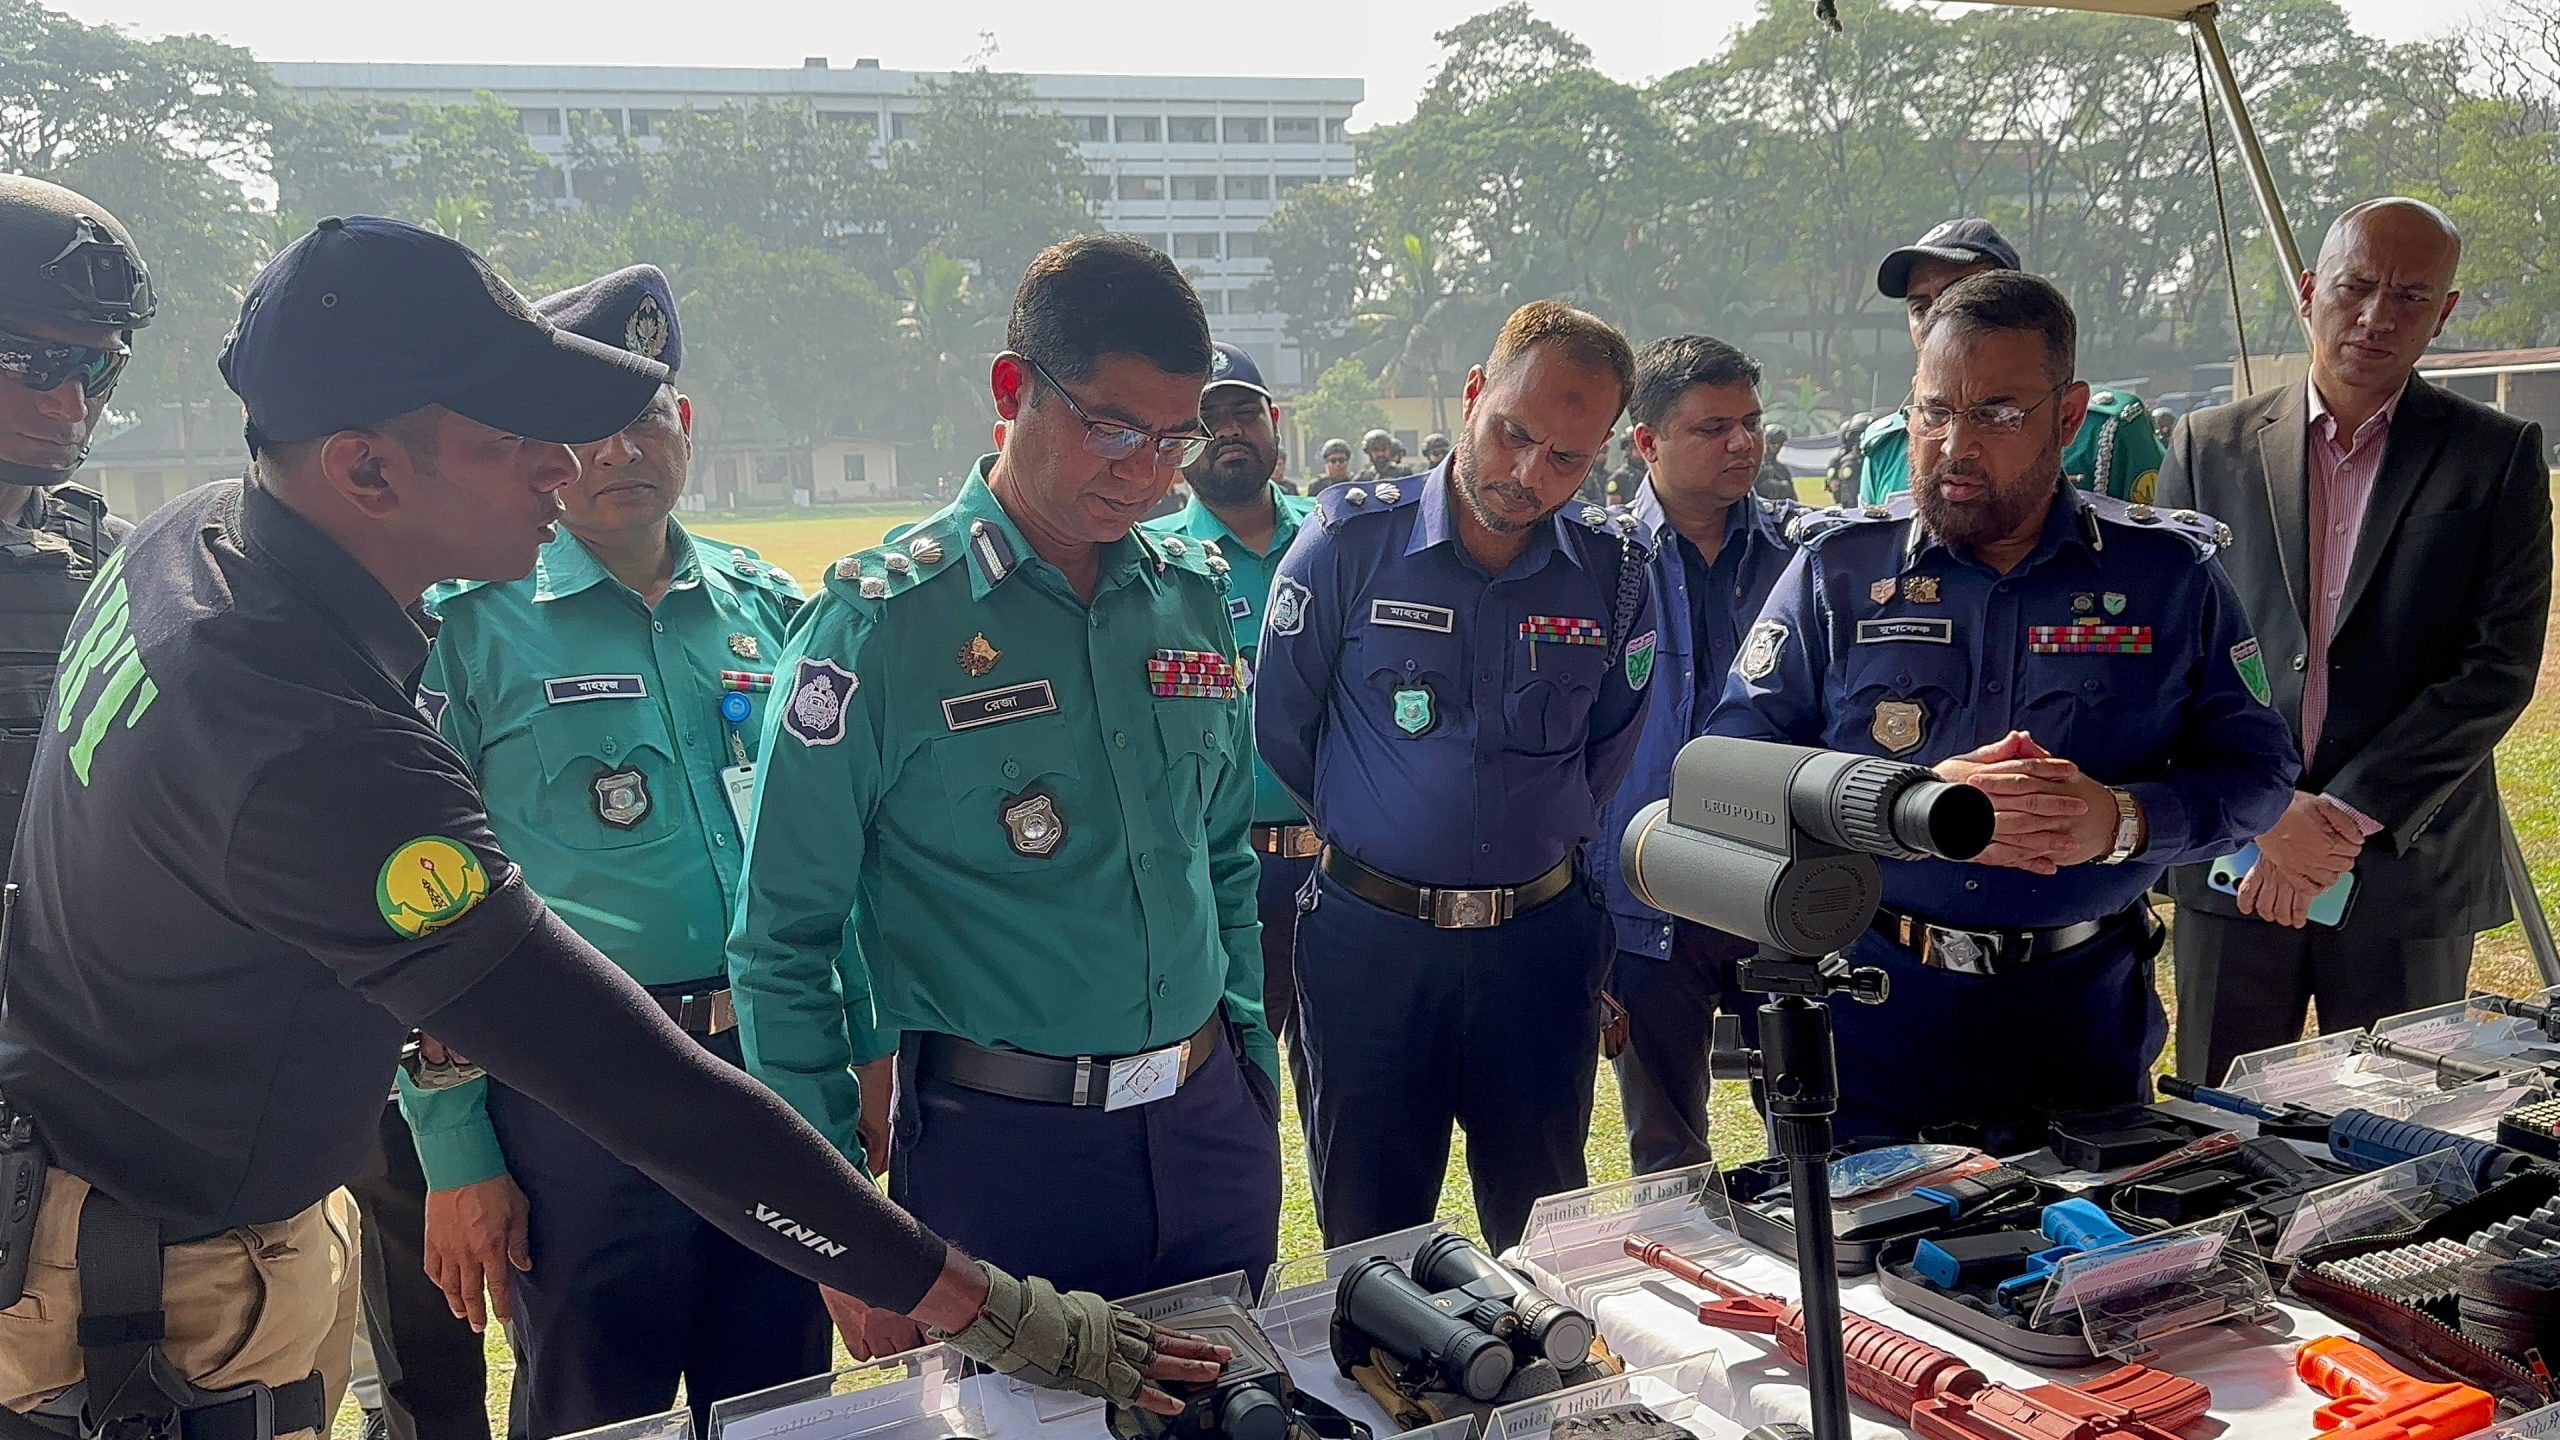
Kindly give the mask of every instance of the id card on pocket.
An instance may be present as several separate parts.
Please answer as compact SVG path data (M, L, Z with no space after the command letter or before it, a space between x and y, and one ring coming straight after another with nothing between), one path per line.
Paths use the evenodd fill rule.
M747 833L751 811L756 767L752 762L725 767L721 772L721 779L743 843Z

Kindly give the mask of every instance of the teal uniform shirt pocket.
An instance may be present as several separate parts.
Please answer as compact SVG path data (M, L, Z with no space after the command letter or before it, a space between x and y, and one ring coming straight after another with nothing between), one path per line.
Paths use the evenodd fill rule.
M1082 766L1066 720L1051 716L1004 723L950 734L932 742L933 763L945 797L951 834L951 853L972 868L989 873L1037 872L1069 859L1078 843L1076 828L1083 797L1077 788Z
M683 777L654 706L645 700L608 700L550 707L534 715L529 723L542 773L540 792L532 804L534 830L568 848L604 850L625 848L663 839L676 832L686 803Z
M1202 848L1209 803L1237 760L1227 707L1240 702L1202 697L1173 697L1154 700L1155 719L1166 765L1166 793L1175 830L1188 848Z

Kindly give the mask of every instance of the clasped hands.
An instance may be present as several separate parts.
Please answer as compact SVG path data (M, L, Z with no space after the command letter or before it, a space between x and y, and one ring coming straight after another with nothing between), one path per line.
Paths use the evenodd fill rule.
M2259 858L2243 878L2236 898L2242 913L2295 929L2307 924L2309 906L2355 865L2365 842L2361 829L2343 809L2310 793L2296 792L2276 825L2257 839Z
M2051 875L2066 867L2100 859L2112 852L2119 815L2110 789L2067 760L2053 756L2024 731L2014 731L2002 739L1932 767L1943 780L1974 786L1991 798L1996 816L1992 842L1973 862Z

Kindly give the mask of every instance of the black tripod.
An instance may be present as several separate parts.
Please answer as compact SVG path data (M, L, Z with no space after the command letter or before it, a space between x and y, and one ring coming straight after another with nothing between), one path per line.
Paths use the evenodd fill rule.
M1716 1078L1754 1081L1764 1097L1775 1151L1787 1164L1806 1342L1808 1378L1815 1440L1849 1440L1848 1400L1828 1172L1839 1089L1827 997L1840 993L1867 1005L1884 1001L1888 978L1880 969L1851 967L1838 956L1815 960L1764 947L1740 968L1741 989L1771 997L1760 1010L1760 1048L1745 1048L1738 1014L1717 1017L1709 1070Z

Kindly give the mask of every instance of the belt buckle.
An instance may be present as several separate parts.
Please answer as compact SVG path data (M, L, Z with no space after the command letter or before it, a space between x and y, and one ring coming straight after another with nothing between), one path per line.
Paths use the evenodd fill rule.
M1278 839L1278 853L1284 858L1309 858L1319 855L1324 844L1311 825L1289 825L1281 828Z
M1186 1067L1191 1042L1187 1039L1179 1044L1111 1061L1102 1108L1109 1112L1151 1104L1174 1095L1180 1086Z
M1499 889L1443 889L1428 891L1432 925L1442 929L1469 929L1492 928L1500 923L1503 891Z
M1994 975L2000 952L1999 937L1993 934L1927 924L1925 928L1926 944L1922 955L1925 964L1951 973L1984 976Z

